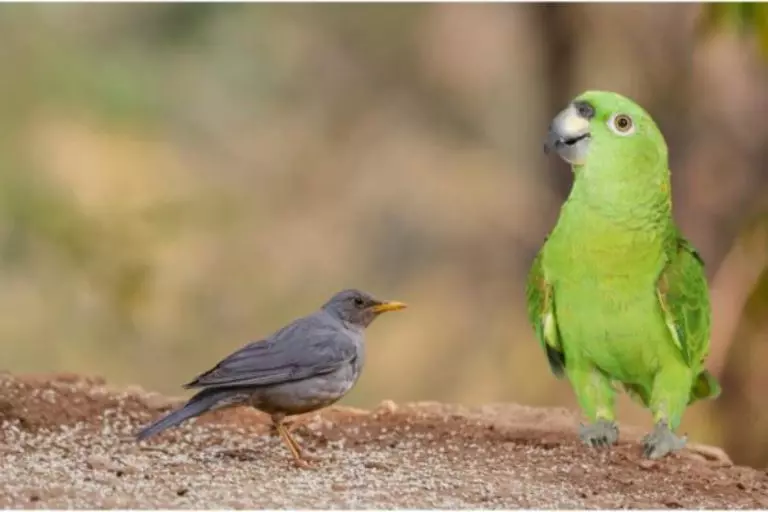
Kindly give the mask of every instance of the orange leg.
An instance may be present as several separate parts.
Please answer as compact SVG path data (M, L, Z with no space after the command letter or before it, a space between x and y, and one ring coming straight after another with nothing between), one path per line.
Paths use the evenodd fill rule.
M283 425L283 416L274 415L272 418L273 422L273 426L276 431L281 437L292 454L295 464L299 467L305 468L309 467L309 462L317 459L304 453L298 442L294 439L290 433L289 428Z

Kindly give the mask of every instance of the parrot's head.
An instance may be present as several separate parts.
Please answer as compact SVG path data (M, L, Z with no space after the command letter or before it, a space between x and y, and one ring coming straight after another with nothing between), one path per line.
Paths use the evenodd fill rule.
M633 101L617 93L600 91L587 91L577 97L552 120L544 147L546 153L553 152L572 165L575 171L586 164L600 162L604 164L614 163L617 158L635 163L655 163L662 159L666 160L667 150L662 134L649 114ZM637 164L630 167L638 169Z

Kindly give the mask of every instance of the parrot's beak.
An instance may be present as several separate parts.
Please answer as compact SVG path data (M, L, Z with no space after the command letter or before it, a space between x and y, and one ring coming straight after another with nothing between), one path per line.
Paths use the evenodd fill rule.
M570 105L554 118L550 125L549 130L544 146L544 153L556 152L563 160L574 165L582 165L586 158L590 136L590 124L589 119L583 117L574 105Z

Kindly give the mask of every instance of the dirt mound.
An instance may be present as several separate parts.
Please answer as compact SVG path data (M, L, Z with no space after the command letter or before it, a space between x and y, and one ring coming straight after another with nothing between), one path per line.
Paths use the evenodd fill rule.
M624 426L621 443L609 451L593 451L579 444L574 434L577 418L563 409L544 409L505 404L471 408L433 403L400 405L386 402L373 411L336 407L300 418L295 433L302 444L322 458L310 471L293 468L287 449L270 433L266 415L244 408L211 414L139 444L132 438L138 428L180 402L136 388L113 390L101 380L70 375L17 377L0 374L0 454L5 464L0 480L0 507L42 508L424 508L768 508L768 472L733 466L721 450L699 446L658 462L642 460L636 440L640 432Z

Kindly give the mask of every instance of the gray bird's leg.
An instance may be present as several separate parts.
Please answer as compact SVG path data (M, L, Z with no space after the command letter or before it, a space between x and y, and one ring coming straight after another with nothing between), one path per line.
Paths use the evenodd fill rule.
M272 417L274 427L285 443L292 455L295 463L298 467L305 468L310 467L309 462L318 460L317 458L307 454L304 452L298 443L291 435L286 426L283 425L284 414L274 414Z
M299 416L295 417L289 421L284 421L283 424L290 433L292 433L298 428L307 422L306 414Z
M300 421L301 417L289 420L285 419L281 420L281 424L289 433L293 433L300 426L306 422L304 421ZM270 435L274 436L278 436L280 435L277 428L277 424L273 422L270 426Z

